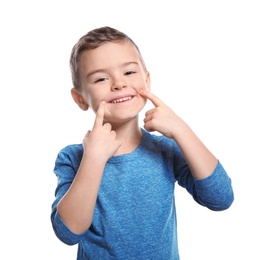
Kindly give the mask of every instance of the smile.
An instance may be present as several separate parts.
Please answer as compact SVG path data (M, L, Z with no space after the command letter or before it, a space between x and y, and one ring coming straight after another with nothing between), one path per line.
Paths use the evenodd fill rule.
M111 103L119 103L127 101L132 99L134 97L130 96L128 97L123 97L125 98L116 99L109 102Z

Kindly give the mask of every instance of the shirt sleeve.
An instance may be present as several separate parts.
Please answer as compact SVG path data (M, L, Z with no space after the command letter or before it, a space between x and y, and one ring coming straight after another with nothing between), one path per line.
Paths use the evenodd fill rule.
M192 196L195 201L201 205L215 211L219 211L224 210L230 207L234 200L234 195L231 180L226 171L219 160L218 161L216 166L212 173L207 177L203 179L198 179L194 178L188 165L179 147L174 140L164 139L163 148L162 148L166 155L168 163L173 165L173 166L173 170L176 182L182 187L186 189ZM168 168L172 167L172 166L168 165Z
M217 165L211 175L206 178L202 179L194 179L194 191L193 196L197 202L204 206L205 206L212 210L219 211L224 210L230 207L234 200L234 195L231 180L221 163L218 161Z
M177 180L179 185L187 189L187 190L192 196L195 201L201 205L215 211L219 211L224 210L230 207L234 200L234 195L231 180L221 163L218 161L217 165L211 174L207 177L203 179L195 179L192 175L190 170L187 164L182 162L181 167L177 168L182 172L178 174Z
M55 199L52 205L51 220L53 229L57 237L64 243L69 245L73 245L78 243L82 237L82 234L75 234L68 228L60 217L57 211L57 207L58 203L67 191L73 181L81 159L81 151L79 146L74 147L70 146L61 150L58 155L55 162L54 172L57 178L57 186L55 192Z

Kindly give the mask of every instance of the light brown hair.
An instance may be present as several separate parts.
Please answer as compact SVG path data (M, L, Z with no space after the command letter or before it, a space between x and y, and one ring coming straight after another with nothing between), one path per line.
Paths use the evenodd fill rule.
M79 39L77 43L73 47L71 52L70 61L70 65L72 80L73 85L75 89L80 90L81 87L79 77L79 62L84 51L95 49L100 46L108 42L129 42L135 47L139 54L139 57L142 63L144 69L147 70L143 59L139 49L132 39L122 32L116 29L106 26L105 27L101 27L90 31Z

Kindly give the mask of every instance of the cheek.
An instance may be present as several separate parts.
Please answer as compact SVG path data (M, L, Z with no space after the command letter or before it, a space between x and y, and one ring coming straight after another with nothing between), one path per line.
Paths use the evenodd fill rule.
M147 98L142 98L144 99L143 106L144 107L145 106L147 102Z
M138 108L139 112L144 108L147 102L147 98L143 97L144 96L139 95L139 101Z
M130 86L134 89L135 89L135 90L138 94L140 90L148 90L148 91L150 90L149 86L146 82L142 81L140 82L134 82L136 83Z
M90 102L91 106L91 108L94 112L95 114L97 112L99 104L101 104L99 103L105 99L103 98L101 99L97 98L93 98L95 99L91 98Z
M96 113L97 110L100 102L105 99L106 94L104 93L99 92L101 91L97 91L96 95L94 92L87 93L86 98L87 102L92 110Z

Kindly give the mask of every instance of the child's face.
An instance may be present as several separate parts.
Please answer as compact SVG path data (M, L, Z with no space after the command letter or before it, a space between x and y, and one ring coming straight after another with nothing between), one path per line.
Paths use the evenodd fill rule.
M127 42L123 42L121 43L107 43L93 50L86 51L82 56L80 62L80 80L82 88L82 96L85 102L96 112L98 106L101 101L105 101L105 113L104 117L107 122L114 123L120 123L135 117L142 110L147 100L137 93L142 89L150 90L150 80L149 73L144 70L139 54L133 45Z

